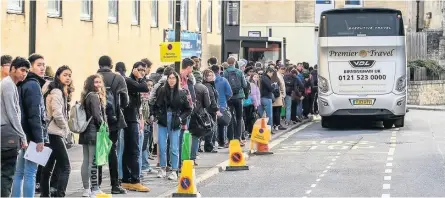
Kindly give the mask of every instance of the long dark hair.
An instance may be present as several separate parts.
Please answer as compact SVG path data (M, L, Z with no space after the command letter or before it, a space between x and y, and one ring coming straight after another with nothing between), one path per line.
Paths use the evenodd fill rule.
M67 88L68 94L69 95L65 96L64 91L64 87L65 85L61 82L60 77L61 74L66 70L72 71L69 66L64 65L60 67L59 67L56 72L54 77L54 81L53 81L48 85L48 89L46 93L47 94L48 94L54 89L59 89L61 90L63 94L62 95L65 100L66 98L67 104L67 109L69 109L69 103L71 102L72 96L72 92L74 92L74 89L72 81L71 83Z
M83 90L81 94L81 104L85 105L86 97L90 92L94 92L98 93L102 107L105 107L106 101L105 93L105 89L106 88L102 87L98 89L94 86L94 80L98 78L102 80L103 83L103 79L102 75L98 74L93 74L86 79Z
M167 80L164 85L164 89L166 94L164 97L166 97L167 101L171 102L172 101L177 97L178 97L179 87L180 81L179 74L177 72L173 72L167 76ZM176 83L172 89L169 84L168 82L168 79L170 75L174 75L176 79ZM172 99L171 97L170 90L171 92L173 88L173 97Z

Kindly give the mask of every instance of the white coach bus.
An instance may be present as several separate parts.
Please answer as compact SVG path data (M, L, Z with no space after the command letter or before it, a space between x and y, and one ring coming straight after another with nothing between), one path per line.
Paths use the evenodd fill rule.
M407 83L406 76L406 64L405 35L402 14L399 10L379 8L350 8L348 9L335 9L322 12L319 28L319 40L318 81L319 97L318 101L322 127L327 128L333 123L333 119L337 117L343 117L347 119L356 118L373 121L382 121L385 128L404 127L404 119L406 112Z

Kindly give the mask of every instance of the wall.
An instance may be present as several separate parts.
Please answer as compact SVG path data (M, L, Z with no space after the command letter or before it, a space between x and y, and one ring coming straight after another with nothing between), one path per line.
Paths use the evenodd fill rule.
M271 23L267 24L250 24L241 26L240 35L243 36L247 36L249 31L261 31L262 36L268 35L268 29L272 27L272 37L279 38L286 37L286 58L295 64L302 61L308 62L312 65L316 64L316 57L314 53L316 49L315 40L315 28L314 24L290 23Z
M437 80L435 81L410 81L408 84L408 104L413 105L445 105L445 80Z
M242 0L241 3L241 24L258 23L295 23L295 5L294 1L284 0L275 1L267 0L257 0L253 1L249 0Z
M428 29L441 29L442 27L442 16L443 14L441 9L442 9L445 2L444 0L431 0L427 1L424 1L424 11L425 15L420 19L424 18L426 21L424 22L427 22L426 15L426 13L431 12L432 14L432 16L430 20L429 21L429 25Z
M59 18L47 18L47 1L37 1L37 35L36 52L45 56L46 63L54 69L62 65L69 65L73 71L74 84L76 88L76 100L80 94L83 83L87 76L96 72L98 68L97 62L100 56L109 55L115 63L122 60L130 69L134 62L146 57L154 62L154 70L160 65L159 44L163 41L164 31L168 26L168 1L159 0L158 28L151 28L151 1L140 1L140 25L131 25L132 7L132 1L119 1L119 15L118 24L111 24L107 22L108 14L108 1L93 1L93 21L80 21L81 1L63 1L63 16ZM2 34L1 53L16 56L28 56L29 1L25 1L25 14L19 15L6 13L7 1L1 1L1 12ZM218 31L218 0L213 0L212 32L206 35L208 46L203 46L203 50L209 50L210 56L220 57L220 35ZM196 31L196 1L189 1L188 30ZM206 12L207 7L205 2L202 12ZM208 31L204 22L202 30Z

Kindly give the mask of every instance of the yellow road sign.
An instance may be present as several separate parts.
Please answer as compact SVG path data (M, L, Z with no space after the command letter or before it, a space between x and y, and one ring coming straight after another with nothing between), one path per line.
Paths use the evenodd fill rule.
M161 62L177 62L181 61L181 46L180 42L164 42L160 44L160 58Z

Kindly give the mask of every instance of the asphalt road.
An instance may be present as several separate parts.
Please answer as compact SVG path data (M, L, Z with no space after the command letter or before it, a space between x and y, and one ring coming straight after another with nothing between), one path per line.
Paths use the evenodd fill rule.
M203 197L315 197L440 197L445 196L445 173L444 169L445 135L445 112L411 110L407 115L404 128L386 130L378 123L364 124L350 123L348 127L340 129L322 129L319 122L312 123L302 128L293 131L272 143L275 154L268 156L256 156L249 159L248 164L251 170L234 172L223 172L208 179L197 186Z

